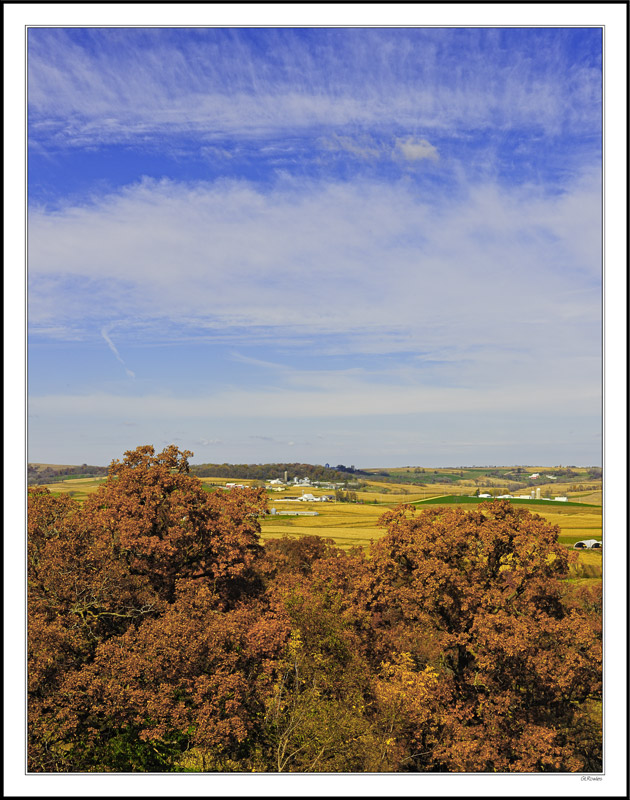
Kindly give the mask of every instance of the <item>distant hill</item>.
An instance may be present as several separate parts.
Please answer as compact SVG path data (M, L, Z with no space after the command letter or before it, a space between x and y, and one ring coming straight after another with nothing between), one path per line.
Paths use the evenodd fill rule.
M345 482L362 479L386 483L390 482L415 486L425 486L434 484L503 486L512 490L531 487L554 480L561 484L587 480L601 480L602 470L596 467L583 468L559 467L464 467L448 468L412 467L359 469L341 464L334 466L291 462L287 463L243 464L195 464L190 466L190 473L201 477L211 477L256 480L284 479L285 472L289 480L308 478L312 481L329 482ZM56 482L70 478L93 478L107 475L108 467L83 464L79 466L30 462L28 466L28 485Z
M565 482L573 482L579 480L602 480L602 468L591 467L587 468L538 467L504 467L464 467L435 469L428 467L407 467L384 469L369 469L367 472L369 476L380 481L391 481L419 486L434 484L465 484L471 481L478 483L491 482L491 485L498 482L513 489L524 488L539 485L547 479Z
M350 476L362 476L368 478L370 474L354 468L341 465L335 467L298 463L242 464L209 464L191 465L190 469L191 473L200 477L225 477L239 479L268 480L277 479L283 479L286 471L288 480L308 478L313 481L329 481L333 482L348 481Z
M108 474L108 467L97 466L84 464L79 466L71 465L48 464L40 463L28 463L27 477L29 485L47 484L65 480L69 478L90 478L104 476Z

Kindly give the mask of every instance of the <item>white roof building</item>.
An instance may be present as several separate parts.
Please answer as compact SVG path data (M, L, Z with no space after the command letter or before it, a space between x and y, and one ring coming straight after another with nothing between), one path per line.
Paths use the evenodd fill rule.
M579 541L574 544L574 549L602 549L602 542L594 539L590 539L588 540L583 540Z

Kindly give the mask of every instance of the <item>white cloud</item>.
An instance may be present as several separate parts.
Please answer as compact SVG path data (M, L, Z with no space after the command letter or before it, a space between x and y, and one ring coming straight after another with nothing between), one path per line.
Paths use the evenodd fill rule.
M396 145L405 159L412 161L427 159L434 160L438 160L439 157L437 149L425 139L421 139L410 136L404 139L400 138L396 139Z
M529 352L591 352L600 317L599 186L597 178L587 175L563 193L550 196L535 188L504 190L493 184L461 186L456 199L426 198L404 182L390 185L377 182L297 184L286 180L265 194L242 182L184 184L146 181L94 201L90 206L31 211L29 237L30 321L34 332L71 330L73 337L116 324L126 341L174 341L196 336L237 344L254 333L258 341L302 342L315 336L318 348L351 352L435 351L447 347L520 347Z
M265 193L244 182L182 183L145 181L82 206L30 211L29 270L33 328L80 331L86 339L110 338L113 325L126 346L157 343L179 344L196 381L207 381L190 392L161 375L162 394L136 381L117 392L44 393L31 399L29 411L54 419L142 420L143 432L166 420L191 420L191 428L205 430L209 420L299 420L304 434L311 437L312 419L383 417L393 421L401 415L536 415L550 420L570 414L597 417L600 407L600 326L599 181L587 173L563 193L547 194L535 186L505 190L492 183L459 186L455 197L434 192L429 200L409 183L297 183L284 179ZM234 374L248 372L246 388L233 383L232 371L208 370L187 352L186 343L205 339L232 362ZM343 355L345 368L324 368L323 355ZM301 429L288 431L281 441L297 441ZM217 442L216 458L230 459L229 452ZM362 357L349 369L348 358ZM225 424L218 433L226 441ZM384 434L377 447L387 446Z

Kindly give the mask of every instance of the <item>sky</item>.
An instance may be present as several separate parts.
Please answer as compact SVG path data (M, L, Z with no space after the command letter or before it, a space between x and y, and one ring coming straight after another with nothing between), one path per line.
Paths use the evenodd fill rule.
M600 28L42 28L28 30L28 459L35 462L103 465L142 443L193 450L193 463L301 462L362 467L500 465L601 465L602 277L602 45Z

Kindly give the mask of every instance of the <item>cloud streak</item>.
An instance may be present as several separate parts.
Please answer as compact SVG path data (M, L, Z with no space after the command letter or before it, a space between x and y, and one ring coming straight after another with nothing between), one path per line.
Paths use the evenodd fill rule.
M100 331L101 335L116 358L121 364L124 367L126 375L131 378L136 378L135 374L132 370L128 369L124 361L109 335L111 328L102 327Z

